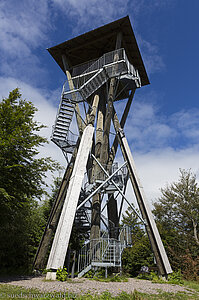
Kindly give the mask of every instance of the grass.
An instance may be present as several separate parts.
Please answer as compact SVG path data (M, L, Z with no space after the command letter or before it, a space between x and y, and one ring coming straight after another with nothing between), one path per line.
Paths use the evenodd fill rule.
M31 299L40 299L40 300L44 299L48 300L49 299L78 299L74 294L70 293L54 293L42 292L36 289L26 289L21 287L9 285L10 284L0 284L0 298L1 300L14 299L20 299L24 300Z
M103 282L128 282L128 278L124 276L110 276L106 278L104 277L93 276L95 277L89 279Z
M186 288L196 290L194 291L199 292L199 282L193 281L189 281L185 280L184 279L183 284Z
M126 292L122 292L117 296L112 296L109 292L105 292L101 295L94 295L92 291L92 293L88 293L84 295L77 295L70 293L43 293L35 289L27 289L20 287L14 286L7 284L0 284L0 300L17 299L27 300L28 299L38 299L43 300L58 299L73 300L71 299L82 300L107 300L111 299L122 300L156 300L163 299L168 300L175 299L184 300L199 299L198 293L199 291L199 283L191 281L184 281L183 284L185 287L193 291L189 294L184 292L172 293L162 292L160 289L158 294L151 294L141 293L134 290L134 293L128 294Z

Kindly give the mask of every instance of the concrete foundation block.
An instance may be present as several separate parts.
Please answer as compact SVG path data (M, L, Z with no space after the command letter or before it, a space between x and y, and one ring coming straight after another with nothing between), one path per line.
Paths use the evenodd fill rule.
M51 280L55 281L56 279L56 272L47 272L46 276L46 280Z

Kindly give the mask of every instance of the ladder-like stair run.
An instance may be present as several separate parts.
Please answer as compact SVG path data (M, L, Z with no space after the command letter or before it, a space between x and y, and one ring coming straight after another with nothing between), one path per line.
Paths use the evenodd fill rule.
M84 99L86 99L101 87L109 78L106 73L105 68L101 68L94 76L89 79L86 83L82 85L80 89L80 93Z
M89 211L89 207L88 207L85 205L83 205L80 209L76 211L75 218L74 222L76 227L77 227L79 232L81 233L82 232L86 233L87 232L90 230L91 220L90 214ZM78 203L78 205L82 203L82 202L85 198L84 193L81 192L80 195Z
M53 127L53 131L52 133L51 140L63 150L63 151L72 153L72 148L70 143L68 141L68 134L70 125L73 117L74 109L73 105L67 99L66 100L63 94L62 97L58 111L56 119L55 124Z

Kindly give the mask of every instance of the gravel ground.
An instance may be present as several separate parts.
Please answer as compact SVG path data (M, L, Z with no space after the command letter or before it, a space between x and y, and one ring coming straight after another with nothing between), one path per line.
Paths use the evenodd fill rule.
M0 279L0 283L4 283L23 287L28 289L31 288L35 288L39 290L44 293L49 292L62 292L80 294L84 294L88 292L95 294L100 294L106 291L110 292L113 295L117 295L123 291L131 294L135 290L145 293L152 294L157 294L161 291L174 293L181 292L192 293L191 290L181 286L168 284L162 284L152 283L147 280L140 280L132 278L129 278L128 282L101 282L87 279L83 278L79 279L78 278L72 279L68 282L50 281L45 281L45 277L25 277L21 278L14 278Z

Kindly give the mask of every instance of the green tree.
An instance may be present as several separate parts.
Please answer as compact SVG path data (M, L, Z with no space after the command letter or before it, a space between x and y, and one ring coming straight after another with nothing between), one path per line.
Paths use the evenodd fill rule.
M125 249L122 256L122 263L124 272L128 273L133 276L137 276L142 266L144 266L144 265L149 267L154 265L153 253L151 249L150 243L147 235L144 229L144 227L140 220L139 221L138 217L133 210L129 207L123 216L122 224L124 225L128 225L131 229L132 241L132 247L128 248Z
M199 249L198 231L199 217L199 188L196 179L196 175L189 170L180 170L180 177L178 181L161 190L162 194L158 202L154 203L154 208L153 212L159 227L160 232L163 237L173 268L176 269L182 268L183 270L191 268L191 260L198 261ZM195 274L199 271L199 265L198 264L194 266L198 269Z
M58 194L62 179L60 176L53 178L53 184L51 184L51 192L46 195L46 197L44 201L42 203L42 210L43 216L45 220L45 222L46 224L50 215L51 210Z
M36 245L39 240L44 220L37 200L42 198L45 191L45 185L44 178L48 170L53 171L58 168L58 164L53 162L51 158L38 158L39 150L37 149L48 141L37 133L45 126L39 124L34 119L36 109L32 103L22 99L18 89L15 89L10 93L8 98L3 99L0 104L0 229L0 267L5 270L16 268L27 268L34 255Z

